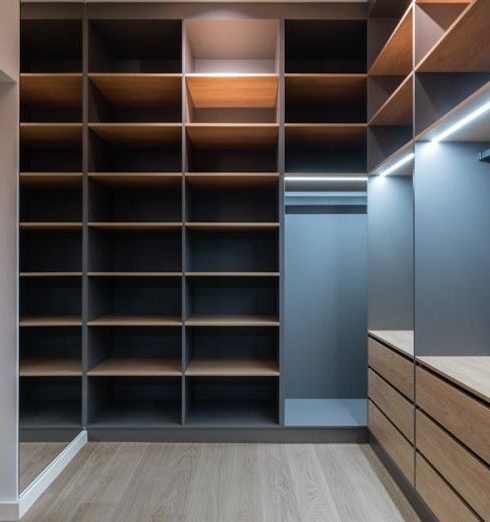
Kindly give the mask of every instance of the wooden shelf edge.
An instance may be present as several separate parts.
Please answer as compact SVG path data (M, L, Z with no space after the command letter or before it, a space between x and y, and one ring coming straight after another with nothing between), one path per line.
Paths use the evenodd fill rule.
M88 377L128 377L139 376L143 377L152 376L159 377L157 376L177 377L182 376L181 363L181 359L150 358L138 357L109 358L100 362L87 372Z
M277 362L273 360L251 360L229 359L192 359L185 371L185 376L218 377L278 377L280 374Z
M376 122L387 108L391 105L397 103L397 98L403 91L412 80L413 82L414 73L410 72L403 80L400 84L387 99L379 108L368 122L368 126L376 126Z

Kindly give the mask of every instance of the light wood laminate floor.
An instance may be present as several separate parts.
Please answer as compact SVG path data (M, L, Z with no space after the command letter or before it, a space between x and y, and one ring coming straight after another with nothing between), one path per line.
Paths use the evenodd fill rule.
M19 443L19 489L21 493L63 450L68 444L67 442L39 443Z
M69 466L25 516L24 522L68 522L72 521L103 522L251 522L356 521L390 522L418 520L410 506L368 445L196 444L96 443L90 443L80 452Z

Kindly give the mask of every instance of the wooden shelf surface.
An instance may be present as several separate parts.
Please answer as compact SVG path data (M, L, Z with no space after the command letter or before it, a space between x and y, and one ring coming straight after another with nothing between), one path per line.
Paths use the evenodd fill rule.
M186 326L279 326L280 323L277 317L268 315L216 315L194 314L185 321Z
M26 187L71 187L80 186L82 183L82 173L80 172L51 173L39 172L23 172L19 174L20 184Z
M82 228L82 222L20 222L19 226L21 230L77 230Z
M279 371L277 362L273 360L245 359L196 359L190 361L189 365L184 374L190 376L208 376L212 377L227 376L262 377L279 375Z
M58 271L58 272L52 271L54 272L45 271L41 272L20 272L19 276L25 278L30 278L28 277L37 278L62 277L80 277L84 274L81 272L62 272Z
M88 272L88 277L180 277L184 274L181 272L145 272L117 271L112 272Z
M333 103L349 103L355 100L364 102L366 98L367 80L367 74L344 74L322 73L287 73L285 77L286 97L288 105L307 105Z
M416 72L488 72L490 68L490 43L488 35L488 21L490 17L490 2L486 0L472 0L453 23L416 66ZM469 3L464 1L459 3Z
M115 106L150 107L170 106L180 104L182 91L181 90L182 75L179 73L89 73L88 77L109 102L111 104Z
M365 143L367 130L367 124L361 123L285 123L286 141L301 144L322 144L328 141L330 144L334 143L339 145L344 144Z
M414 330L369 330L369 335L405 355L407 355L413 358L414 354Z
M176 230L182 227L182 222L89 222L88 226L93 229L112 230Z
M186 83L192 105L196 108L242 108L249 109L254 108L271 109L275 107L277 103L279 76L275 74L204 74L195 73L186 75Z
M88 326L179 326L183 324L179 316L157 315L128 315L111 314L107 315L88 321Z
M421 356L416 358L418 362L454 383L490 404L490 356Z
M82 322L81 317L77 316L63 315L51 315L47 316L24 316L20 318L19 325L22 327L54 327L77 326L81 326Z
M63 147L68 146L81 146L82 142L82 123L20 123L20 141L22 145L41 146L59 146Z
M186 272L184 276L191 277L279 277L281 273L277 272L221 272L217 271L211 272L212 271L203 272L199 272Z
M266 230L279 228L279 222L185 222L186 229L195 230Z
M111 144L121 146L176 146L180 144L181 140L182 124L178 123L89 123L89 128L98 136L103 140Z
M413 15L414 7L411 5L406 11L369 69L369 75L374 76L406 76L412 71L413 63L412 53L413 49Z
M20 98L23 103L36 104L52 107L82 107L82 88L83 78L82 73L21 73L20 78Z
M411 126L413 122L413 73L409 74L382 105L369 122L369 125L376 126Z
M231 188L272 186L279 180L279 173L260 173L186 173L185 178L189 185L199 187L222 188Z
M93 368L87 372L89 376L116 376L120 377L131 376L181 376L181 360L177 359L151 358L132 357L130 358L109 358L102 361Z
M116 186L134 186L138 187L157 186L171 186L178 185L181 181L183 176L182 173L177 173L155 172L151 173L141 172L107 173L93 172L88 174L89 178L102 184Z
M254 147L261 148L265 148L273 146L277 143L278 135L278 124L272 123L259 123L261 124L249 123L236 124L230 123L186 123L187 135L194 146L198 148L222 148L226 147L239 148Z
M82 374L81 367L81 362L79 359L69 358L29 358L29 359L20 359L19 372L21 377L48 377L71 376L79 376Z

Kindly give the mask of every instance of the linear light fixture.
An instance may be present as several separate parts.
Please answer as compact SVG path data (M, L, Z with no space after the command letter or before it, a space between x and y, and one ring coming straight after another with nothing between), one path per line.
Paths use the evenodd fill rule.
M329 182L327 181L336 182L367 182L367 176L358 177L346 176L291 176L286 176L284 181L299 182Z
M469 114L442 132L431 139L431 142L438 143L444 140L457 131L470 123L485 113L490 110L490 100L478 108L473 111Z
M404 165L411 161L415 156L416 155L412 152L404 156L399 160L390 166L383 170L379 172L379 176L383 177L393 173L394 172Z

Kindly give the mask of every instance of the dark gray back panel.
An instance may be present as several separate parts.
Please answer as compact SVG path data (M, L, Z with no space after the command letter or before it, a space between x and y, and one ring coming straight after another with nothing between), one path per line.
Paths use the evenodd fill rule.
M415 197L416 209L415 234L416 305L415 330L417 355L490 355L490 164L479 162L477 154L489 144L467 143L441 143L435 148L428 149L430 145L422 143L417 145L417 153L415 171Z
M367 248L365 207L351 207L354 213L332 212L332 207L316 207L294 207L294 212L286 213L285 226L284 371L287 398L359 398L366 396L366 276Z
M369 240L368 257L368 306L369 314L368 321L369 329L407 330L413 328L413 194L411 177L393 176L384 178L370 177L368 184L368 236Z

